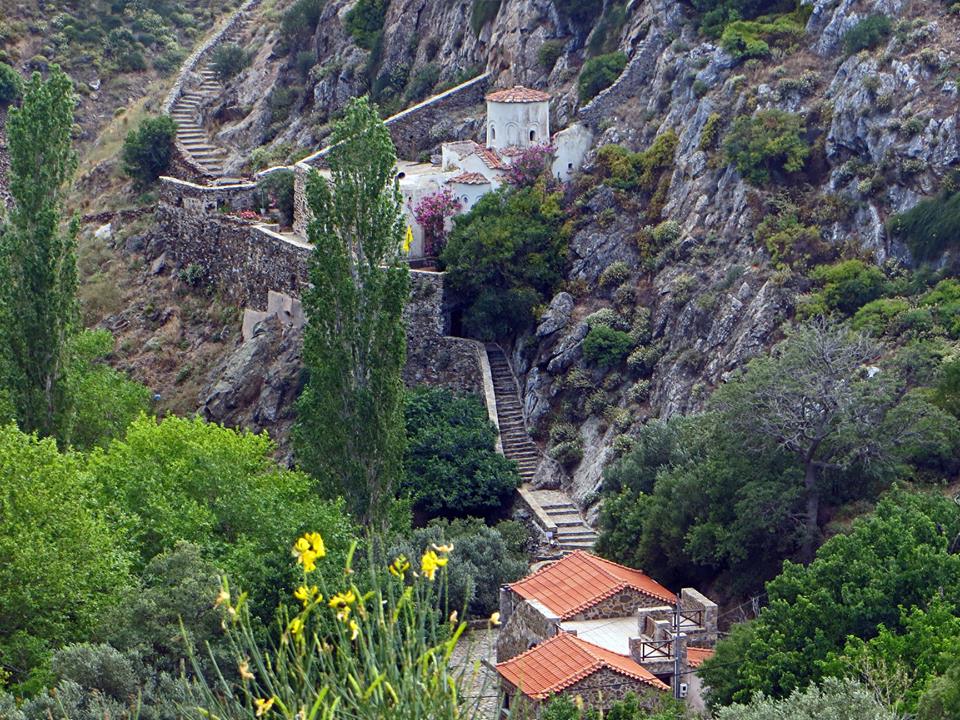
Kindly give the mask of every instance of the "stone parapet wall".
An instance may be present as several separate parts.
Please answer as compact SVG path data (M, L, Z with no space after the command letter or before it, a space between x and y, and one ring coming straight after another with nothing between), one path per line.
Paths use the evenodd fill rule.
M217 212L217 208L228 202L235 209L245 204L252 207L257 185L250 183L219 187L204 187L164 177L155 216L159 227L164 236L169 260L176 266L199 268L199 276L204 283L217 287L227 300L240 306L261 310L266 309L269 291L276 291L297 298L308 281L308 265L313 247L296 237L277 233L267 228ZM475 341L447 336L447 301L442 273L411 270L411 299L404 310L407 333L407 361L403 377L408 385L427 384L443 386L457 392L483 396L483 377L479 354L482 349Z
M557 634L559 618L547 616L510 588L501 589L500 608L502 625L497 642L497 662L503 662L512 658L543 642Z

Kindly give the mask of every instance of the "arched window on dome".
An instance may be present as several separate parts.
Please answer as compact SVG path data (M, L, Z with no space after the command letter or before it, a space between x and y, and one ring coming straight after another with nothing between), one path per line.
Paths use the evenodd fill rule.
M491 125L490 129L491 137L492 140L496 140L496 131L495 126Z
M533 143L536 139L536 129L530 129L529 134L529 140Z

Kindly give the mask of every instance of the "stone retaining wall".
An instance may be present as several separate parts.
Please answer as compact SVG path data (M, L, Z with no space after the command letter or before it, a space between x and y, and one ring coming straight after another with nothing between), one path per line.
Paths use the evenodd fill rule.
M217 287L227 300L242 307L265 309L270 289L298 298L308 281L308 264L313 247L296 237L277 233L265 227L217 212L228 203L233 209L253 206L257 184L251 183L219 187L204 187L171 178L163 178L155 215L171 263L181 268L192 266L202 282ZM461 393L471 393L483 397L483 379L480 358L482 346L474 341L447 336L448 301L442 273L411 270L411 299L405 310L408 357L403 379L408 385L427 384L444 386Z

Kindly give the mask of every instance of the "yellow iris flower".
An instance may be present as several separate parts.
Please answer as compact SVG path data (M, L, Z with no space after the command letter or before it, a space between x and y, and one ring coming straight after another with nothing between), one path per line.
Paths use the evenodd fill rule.
M434 581L437 570L447 564L448 558L438 556L434 550L429 550L421 557L421 571L430 581Z
M402 578L410 567L410 563L404 555L399 555L388 568L389 572L396 577Z
M255 699L254 703L256 707L256 717L262 717L271 709L276 699L274 696L268 699Z
M319 588L315 585L308 587L304 585L300 585L294 592L294 597L302 602L305 608L313 601L322 602L323 598L319 592Z
M351 632L351 640L356 640L360 632L359 626L355 620L350 620L349 625Z
M325 556L326 552L322 538L319 533L312 532L298 538L292 549L293 555L297 558L297 562L302 565L305 572L308 573L313 572L316 568L316 560Z

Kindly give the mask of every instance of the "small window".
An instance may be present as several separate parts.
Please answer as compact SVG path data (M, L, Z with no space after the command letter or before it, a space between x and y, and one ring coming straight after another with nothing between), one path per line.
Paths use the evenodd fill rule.
M461 198L462 203L465 205L469 204L468 196L464 195Z
M406 173L402 171L397 174L397 178L398 180L402 179L406 177Z
M532 129L529 132L529 137L530 141L535 141L536 139L536 130Z
M573 170L573 163L571 162L570 164L569 162L567 166L568 170Z
M491 134L491 139L494 140L496 139L496 131L494 126L491 126L490 130Z

